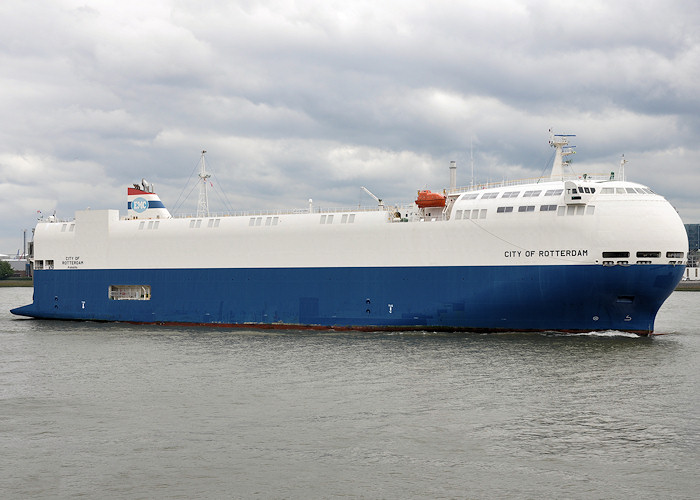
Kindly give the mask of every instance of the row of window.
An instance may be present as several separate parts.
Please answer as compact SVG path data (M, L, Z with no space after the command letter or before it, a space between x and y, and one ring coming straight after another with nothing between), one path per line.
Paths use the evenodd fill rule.
M265 219L265 226L274 226L279 224L279 216L266 216ZM249 220L249 226L262 226L263 218L262 216L258 217L251 217Z
M611 260L604 260L602 263L603 266L610 266L619 265L626 266L630 265L629 261L625 260L621 260L616 262ZM652 264L652 261L642 260L638 260L635 264L642 265L647 265ZM673 265L682 265L684 261L668 261L668 264Z
M487 214L487 209L474 209L472 210L457 210L455 216L455 220L468 219L485 219Z
M473 200L478 199L480 195L482 199L495 199L499 197L499 192L485 192L483 193L468 193L463 196L462 200ZM501 193L501 198L516 198L520 195L521 191L509 191ZM523 198L533 197L537 197L542 194L542 190L530 190L523 193ZM563 193L563 189L553 189L545 191L544 196L558 196ZM587 192L589 192L589 188L586 188ZM595 193L595 188L591 188Z
M149 230L153 230L158 229L160 220L158 221L149 220L147 226L146 225L146 221L142 221L139 223L138 230L143 230L146 228Z
M320 224L332 224L334 220L334 214L325 214L320 216ZM342 224L350 223L354 223L356 214L342 214L340 222Z
M66 232L67 228L68 230L68 232L73 232L75 228L75 223L70 223L72 224L63 223L65 224L62 224L61 232Z
M539 206L539 211L544 212L552 212L556 211L558 216L571 215L593 215L595 212L595 205L581 206L560 206L553 204ZM475 209L473 210L456 210L455 217L456 220L482 218L486 217L486 209ZM517 212L521 213L536 212L536 205L529 205L527 206L519 206ZM498 213L513 213L515 207L511 206L499 206L496 211ZM481 214L483 211L483 217Z
M626 251L609 251L601 253L603 258L630 258L630 252ZM637 258L661 258L661 251L639 251L635 253ZM666 258L683 259L684 255L684 252L666 252Z
M600 194L655 194L650 188L634 188L630 187L624 188L619 187L615 188L611 187L605 187L600 190ZM487 199L494 199L499 198L499 192L486 192L482 193L468 193L463 196L464 200ZM583 194L596 194L596 187L591 187L580 186L576 188L572 188L572 192L577 192ZM516 198L520 196L521 191L507 191L500 194L500 198ZM537 197L542 194L542 190L530 190L523 193L522 198L533 197ZM552 189L545 191L544 196L558 196L563 193L563 189Z
M624 188L619 187L615 188L609 187L605 187L601 189L601 194L655 194L651 189L647 188L632 188L630 187Z
M47 269L54 269L54 260L35 260L34 263L34 269L38 270Z

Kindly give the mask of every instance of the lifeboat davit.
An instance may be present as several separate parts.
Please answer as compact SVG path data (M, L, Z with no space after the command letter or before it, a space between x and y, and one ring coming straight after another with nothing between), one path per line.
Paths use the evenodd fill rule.
M418 196L415 202L419 208L438 207L444 207L446 202L446 197L443 195L438 193L434 193L429 190L422 190L418 192Z

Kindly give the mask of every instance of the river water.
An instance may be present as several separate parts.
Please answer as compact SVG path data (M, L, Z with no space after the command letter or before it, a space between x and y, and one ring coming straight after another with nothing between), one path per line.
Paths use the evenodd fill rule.
M564 498L695 499L700 489L700 293L675 292L659 312L656 327L663 335L646 338L612 332L595 332L585 335L505 334L275 332L46 321L14 318L8 309L31 302L32 288L0 288L0 493L3 498L233 498Z

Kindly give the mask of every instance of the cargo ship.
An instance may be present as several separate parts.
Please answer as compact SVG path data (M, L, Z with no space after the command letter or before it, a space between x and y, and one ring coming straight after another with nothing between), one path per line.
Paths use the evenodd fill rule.
M38 222L29 248L34 282L33 303L12 310L13 314L37 318L253 328L460 331L544 331L579 332L614 330L644 334L653 333L656 313L683 276L689 246L682 220L668 201L645 185L627 181L623 172L600 175L570 173L571 135L549 135L555 151L551 173L546 177L457 188L455 163L450 165L450 186L440 192L421 190L414 201L403 205L386 205L377 198L377 206L348 209L325 209L312 205L297 210L215 215L208 212L204 151L199 174L201 185L197 216L174 217L146 181L129 186L126 216L116 210L81 210L71 220L43 219Z

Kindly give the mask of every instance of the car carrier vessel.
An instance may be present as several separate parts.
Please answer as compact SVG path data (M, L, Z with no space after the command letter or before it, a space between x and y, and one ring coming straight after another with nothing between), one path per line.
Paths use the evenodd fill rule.
M40 219L29 247L34 281L33 303L11 310L14 314L38 318L238 327L391 330L506 331L586 331L617 330L647 334L653 332L656 313L682 277L689 245L680 217L668 201L648 187L611 174L605 175L569 174L570 135L551 135L550 143L556 150L551 174L543 178L457 188L452 164L450 187L442 192L419 191L415 202L402 206L384 205L362 209L327 210L311 205L305 210L260 212L226 216L208 214L205 187L197 217L173 217L147 182L128 187L128 210L122 217L118 210L85 210L76 212L74 220ZM202 158L200 177L206 187L207 175Z

